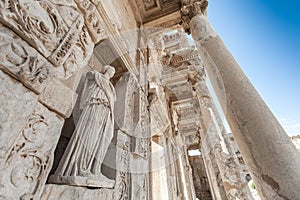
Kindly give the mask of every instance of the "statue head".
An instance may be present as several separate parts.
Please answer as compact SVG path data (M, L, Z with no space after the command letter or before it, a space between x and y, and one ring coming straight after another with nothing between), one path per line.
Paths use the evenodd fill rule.
M103 73L105 75L109 78L112 78L114 76L115 72L115 68L109 65L105 65L107 66L104 66Z

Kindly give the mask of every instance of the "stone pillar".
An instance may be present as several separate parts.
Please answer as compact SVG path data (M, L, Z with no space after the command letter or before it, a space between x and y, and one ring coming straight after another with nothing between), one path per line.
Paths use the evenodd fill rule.
M187 150L186 146L184 147L183 160L183 164L186 180L186 184L188 192L190 199L196 199L196 194L194 185L193 180L192 170L191 166L189 162Z
M299 185L300 179L300 157L295 147L290 140L284 130L241 69L220 38L211 27L205 15L207 5L207 1L200 0L192 5L185 4L182 10L183 20L190 18L189 27L197 47L202 53L202 58L209 63L206 68L227 119L237 143L252 174L260 194L263 199L297 199L300 195Z
M149 139L148 120L149 114L145 109L147 106L146 95L141 89L133 74L127 72L119 80L115 87L117 96L117 100L115 104L115 129L118 131L117 136L117 157L116 166L117 170L116 179L116 183L114 195L114 199L141 199L145 200L149 199L149 188L150 148Z
M201 144L201 149L204 162L208 168L212 168L214 172L213 175L220 178L215 180L220 183L214 185L218 185L218 189L213 192L224 199L225 199L224 194L229 200L236 197L242 199L253 199L247 185L246 173L244 173L234 152L230 146L229 138L224 126L222 120L212 99L205 81L206 75L203 67L198 67L197 71L191 74L189 79L192 83L196 95L199 101L200 107L200 125L203 130L200 130Z
M168 181L169 195L169 199L177 199L177 198L179 191L179 185L177 179L177 171L176 166L177 152L175 152L175 147L173 141L173 140L170 135L166 140L167 145L166 146L166 158L167 156L166 163L167 163L166 168L168 176Z

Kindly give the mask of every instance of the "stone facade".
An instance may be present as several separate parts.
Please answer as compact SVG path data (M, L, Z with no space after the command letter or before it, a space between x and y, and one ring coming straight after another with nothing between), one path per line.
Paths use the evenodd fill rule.
M207 20L207 0L52 0L2 0L0 4L0 103L0 199L44 200L57 199L158 200L231 199L297 199L300 195L298 186L300 174L299 137L292 137L298 151L293 144L224 45ZM215 92L234 134L228 134L224 128L223 121L211 94L211 89ZM186 33L191 34L194 42L190 40ZM213 88L208 86L208 76Z

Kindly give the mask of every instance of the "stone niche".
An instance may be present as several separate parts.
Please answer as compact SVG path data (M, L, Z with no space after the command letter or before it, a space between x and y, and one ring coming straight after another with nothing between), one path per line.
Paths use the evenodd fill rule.
M103 66L95 56L92 56L87 66L83 68L76 74L69 79L65 81L66 84L74 89L78 95L78 97L73 109L71 116L65 120L58 143L55 150L54 157L54 162L50 173L48 177L54 174L73 134L75 130L81 113L80 106L80 102L82 98L82 93L84 86L86 77L86 73L91 70L103 71ZM114 189L97 188L79 187L66 185L62 185L52 184L48 183L50 184L46 184L42 199L71 199L75 197L78 199L112 199ZM115 180L116 178L116 147L116 136L114 136L109 147L102 165L101 171L104 175L110 179Z

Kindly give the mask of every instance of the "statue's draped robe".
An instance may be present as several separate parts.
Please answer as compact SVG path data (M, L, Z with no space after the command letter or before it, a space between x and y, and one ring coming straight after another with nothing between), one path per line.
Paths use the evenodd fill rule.
M61 160L58 168L55 174L64 177L80 176L83 177L92 177L96 178L101 176L101 166L110 143L113 136L114 121L113 120L113 109L115 98L115 94L113 86L107 78L98 72L94 71L95 77L95 81L87 78L82 95L80 106L82 110L78 123L67 148Z

